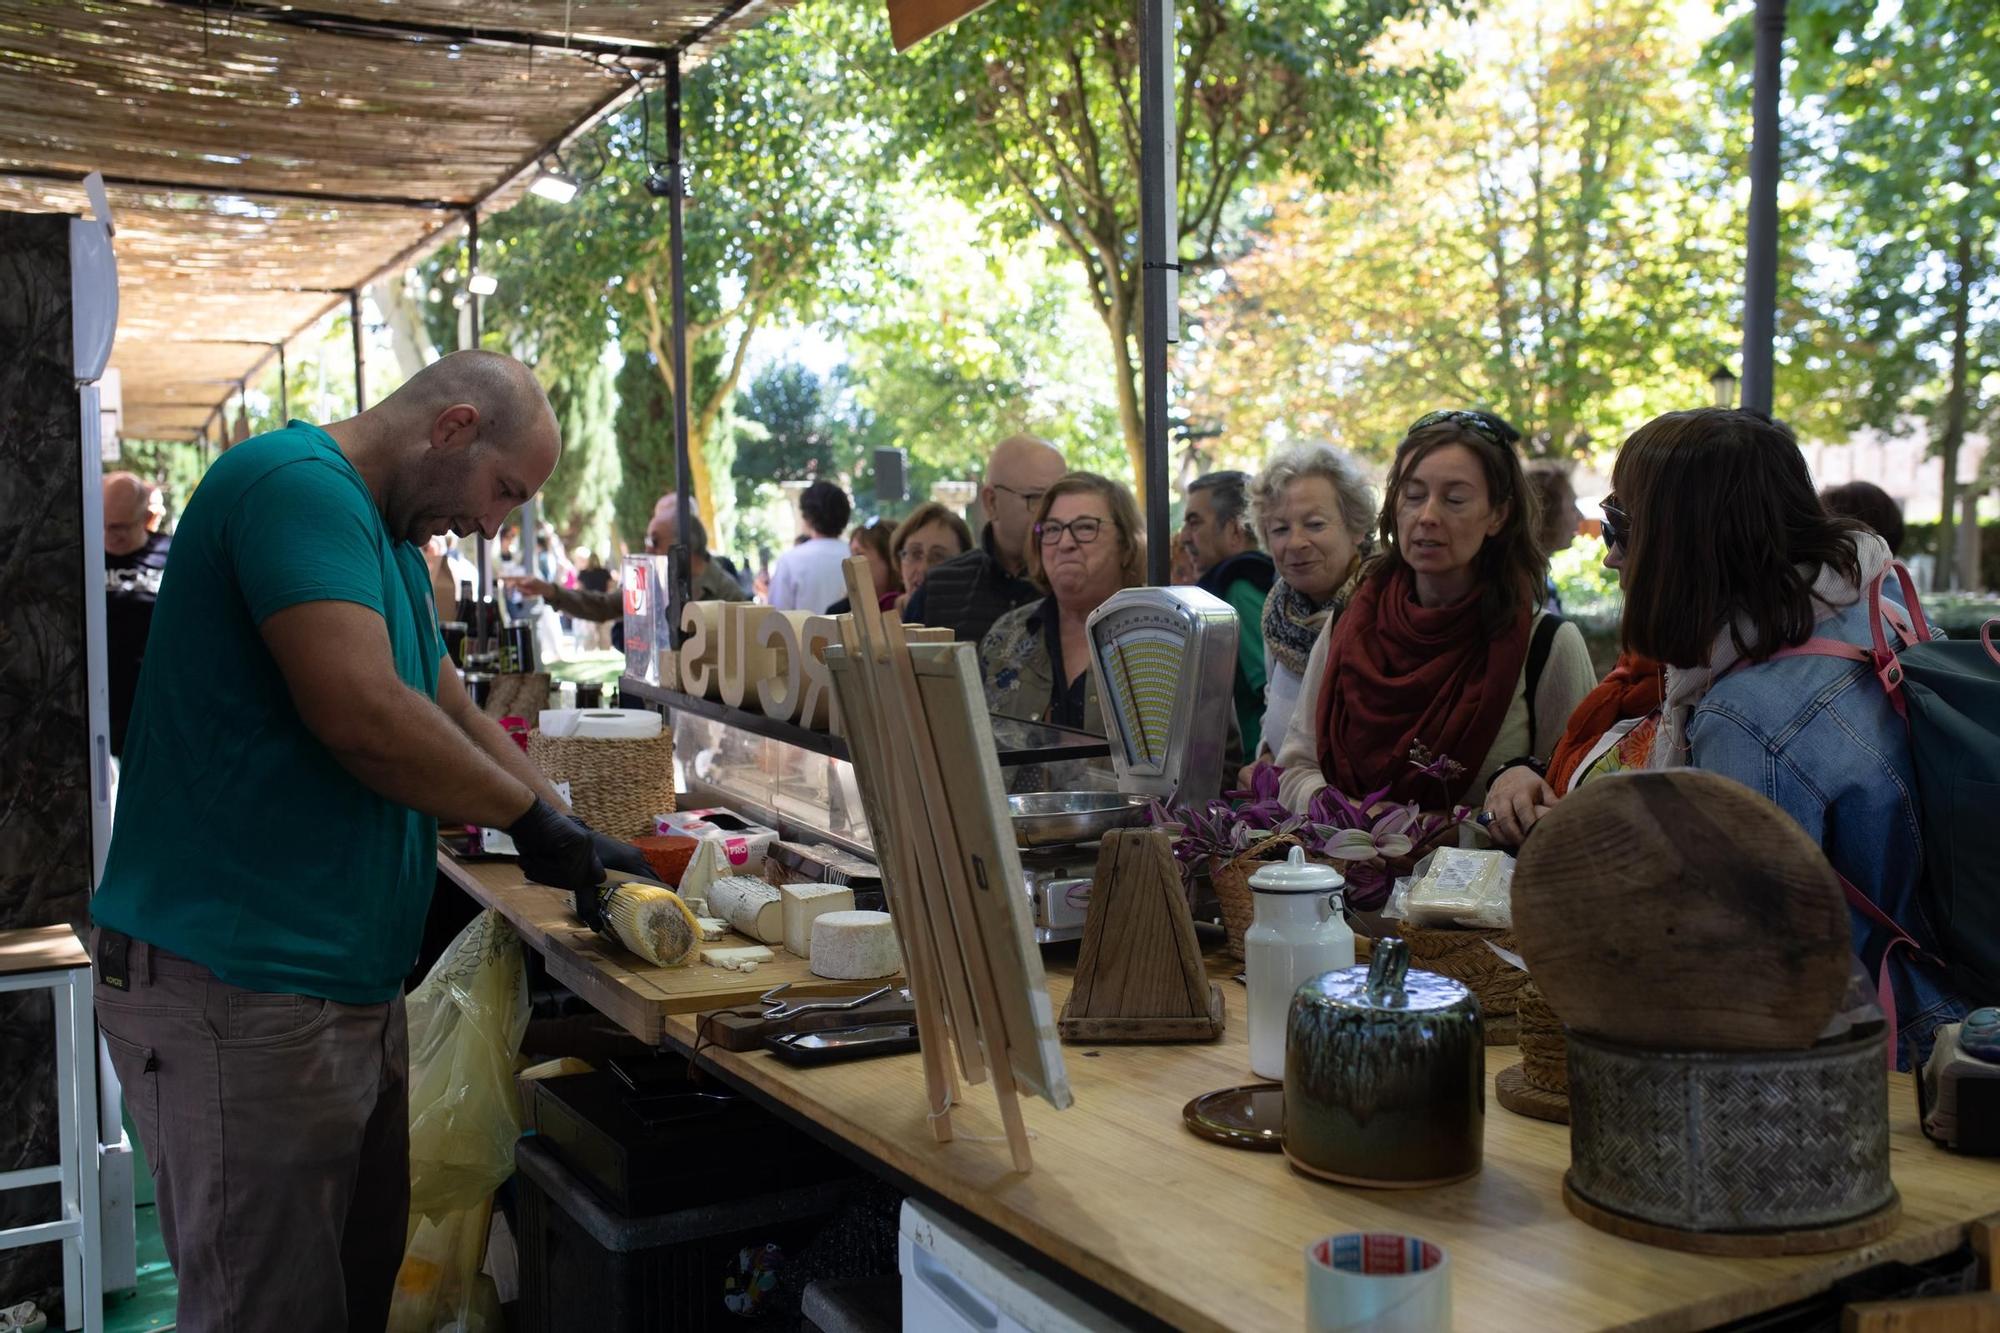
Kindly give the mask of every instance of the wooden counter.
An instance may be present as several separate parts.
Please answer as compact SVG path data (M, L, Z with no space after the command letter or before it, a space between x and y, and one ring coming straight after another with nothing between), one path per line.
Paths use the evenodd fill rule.
M1957 1248L1973 1221L2000 1211L2000 1162L1952 1157L1921 1138L1907 1075L1893 1078L1892 1172L1904 1204L1900 1227L1882 1244L1826 1256L1748 1260L1693 1256L1617 1239L1570 1217L1559 1195L1568 1160L1568 1129L1506 1112L1491 1096L1490 1077L1520 1057L1516 1047L1489 1047L1485 1167L1468 1183L1421 1191L1374 1191L1333 1186L1293 1173L1281 1155L1247 1152L1196 1139L1181 1124L1184 1103L1204 1092L1250 1082L1244 987L1224 981L1229 1029L1218 1045L1065 1047L1075 1106L1059 1113L1036 1099L1025 1102L1036 1168L1026 1177L1012 1173L1004 1143L972 1140L1002 1133L988 1088L967 1088L959 1141L939 1146L925 1128L922 1072L915 1055L801 1071L764 1056L703 1050L701 1059L729 1079L855 1145L913 1182L1173 1327L1191 1331L1296 1329L1304 1322L1303 1248L1320 1235L1353 1230L1403 1230L1443 1244L1452 1258L1456 1325L1460 1330L1698 1329L1787 1303L1826 1288L1838 1277L1891 1259L1920 1260ZM675 1016L667 1024L668 1039L685 1050L692 1045L692 1021ZM1060 1009L1069 978L1052 974L1051 991Z
M1341 1188L1295 1174L1280 1155L1234 1150L1195 1138L1181 1124L1183 1104L1208 1091L1250 1082L1243 985L1223 980L1229 1029L1216 1045L1064 1047L1077 1104L1061 1113L1034 1099L1024 1103L1036 1166L1029 1176L1012 1172L989 1088L967 1087L956 1143L937 1145L925 1125L922 1069L914 1054L802 1071L757 1054L701 1050L700 1063L797 1121L840 1139L922 1193L939 1197L1035 1254L1173 1328L1195 1331L1299 1329L1304 1317L1302 1248L1316 1237L1351 1230L1408 1231L1442 1244L1452 1256L1456 1325L1460 1330L1701 1329L1823 1291L1838 1277L1893 1259L1919 1261L1956 1249L1974 1221L2000 1213L2000 1162L1953 1157L1921 1138L1908 1076L1892 1076L1892 1171L1904 1208L1897 1230L1880 1244L1824 1256L1723 1260L1621 1241L1571 1218L1559 1196L1568 1157L1568 1129L1508 1113L1491 1097L1490 1076L1519 1058L1516 1047L1490 1047L1484 1170L1469 1182L1416 1192ZM439 858L451 879L510 918L558 977L636 1035L692 1050L696 1011L749 999L788 975L769 964L747 980L711 969L637 969L605 953L547 889L524 885L511 866L465 866ZM1051 991L1058 1010L1070 987L1065 966L1051 960ZM1235 971L1211 961L1213 977Z

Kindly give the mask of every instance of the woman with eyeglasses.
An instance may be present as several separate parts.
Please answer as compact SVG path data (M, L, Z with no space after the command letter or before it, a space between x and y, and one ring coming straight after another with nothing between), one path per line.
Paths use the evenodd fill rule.
M895 609L904 610L913 596L921 589L931 568L972 550L973 541L970 529L961 517L943 504L933 501L921 505L897 525L889 544L903 591L894 600Z
M1873 962L1886 956L1897 1009L1898 1058L1925 1059L1937 1026L1963 1015L1967 1006L1940 971L1894 942L1900 935L1928 954L1936 943L1916 899L1924 859L1908 730L1870 664L1839 656L1787 652L1815 640L1871 648L1875 638L1868 591L1886 573L1883 635L1895 643L1902 612L1888 545L1873 531L1823 508L1791 430L1756 412L1710 408L1665 414L1642 426L1622 446L1612 473L1617 504L1606 507L1623 568L1625 647L1666 665L1664 701L1645 763L1651 768L1693 767L1719 773L1771 799L1818 841L1835 869L1894 929L1857 908L1852 915L1857 953Z
M1068 472L1042 494L1028 538L1028 575L1047 595L1000 616L980 644L980 658L990 712L1000 715L1104 733L1087 668L1090 655L1086 627L1087 617L1116 591L1144 583L1144 553L1141 519L1133 496L1123 485L1093 472Z
M1396 450L1379 524L1380 553L1370 560L1342 615L1322 631L1305 665L1302 692L1279 753L1281 800L1302 812L1320 789L1331 784L1352 800L1386 789L1390 798L1436 809L1481 802L1495 767L1515 755L1549 756L1571 712L1595 683L1584 641L1574 625L1548 617L1541 607L1547 562L1536 540L1538 514L1515 450L1486 413L1441 410L1415 421ZM1432 760L1449 760L1441 773Z
M892 520L877 516L855 525L849 532L850 555L867 558L878 595L886 595L892 599L904 591L892 549L892 535L896 525ZM828 614L838 614L852 608L836 602L837 609L828 607Z
M1545 767L1528 757L1512 760L1495 775L1486 794L1483 820L1494 842L1516 847L1560 798L1588 779L1647 766L1664 696L1664 670L1658 662L1628 649L1621 651L1613 670L1576 707ZM1603 502L1602 538L1606 547L1604 563L1617 574L1623 587L1629 520L1615 496Z

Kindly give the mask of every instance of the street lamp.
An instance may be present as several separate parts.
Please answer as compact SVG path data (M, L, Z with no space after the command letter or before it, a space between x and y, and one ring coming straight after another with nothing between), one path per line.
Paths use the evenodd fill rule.
M1719 365L1708 379L1713 392L1714 405L1718 408L1727 410L1735 407L1739 380L1725 365Z

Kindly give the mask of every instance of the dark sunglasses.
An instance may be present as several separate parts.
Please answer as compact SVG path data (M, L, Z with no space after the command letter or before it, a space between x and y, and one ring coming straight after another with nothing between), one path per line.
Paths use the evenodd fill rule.
M1607 548L1621 549L1627 546L1631 532L1631 520L1615 498L1608 498L1599 505L1602 513L1602 537Z
M1447 424L1459 426L1472 432L1495 447L1506 448L1520 436L1490 414L1458 409L1441 409L1422 415L1407 428L1406 435L1434 426Z

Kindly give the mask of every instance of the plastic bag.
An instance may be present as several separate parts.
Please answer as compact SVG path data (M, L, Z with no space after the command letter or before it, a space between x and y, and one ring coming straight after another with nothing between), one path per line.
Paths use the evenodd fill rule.
M1436 850L1417 864L1413 876L1397 880L1382 916L1428 927L1511 928L1511 883L1515 859L1500 852L1447 847Z
M482 1333L500 1328L492 1282L481 1273L493 1192L513 1173L513 1148L522 1126L514 1069L529 1015L525 970L519 936L498 914L488 910L465 928L406 1002L409 1036L411 1202L405 1257L397 1281L387 1333Z

